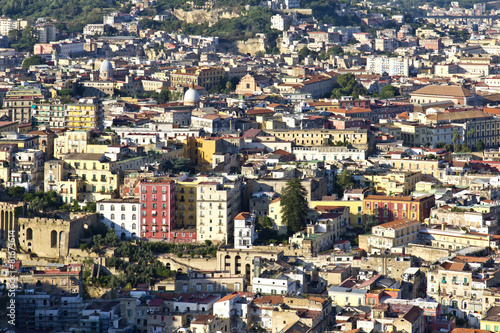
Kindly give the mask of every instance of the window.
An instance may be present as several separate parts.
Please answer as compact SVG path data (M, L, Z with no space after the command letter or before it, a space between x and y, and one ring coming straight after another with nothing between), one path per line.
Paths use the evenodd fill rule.
M125 210L125 205L121 205L121 211L125 211L126 209Z
M113 205L111 205L111 211L114 211L115 210L115 206Z
M109 219L114 220L115 219L115 215L113 214L111 214L111 218Z

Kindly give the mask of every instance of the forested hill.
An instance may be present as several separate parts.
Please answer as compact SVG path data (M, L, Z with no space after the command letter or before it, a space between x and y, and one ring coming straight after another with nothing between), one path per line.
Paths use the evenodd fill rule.
M98 23L102 23L102 18L105 13L113 11L120 7L114 0L15 0L0 0L0 15L14 18L30 18L35 20L42 17L57 19L59 26L57 27L59 31L80 32L83 30L83 26L87 24Z

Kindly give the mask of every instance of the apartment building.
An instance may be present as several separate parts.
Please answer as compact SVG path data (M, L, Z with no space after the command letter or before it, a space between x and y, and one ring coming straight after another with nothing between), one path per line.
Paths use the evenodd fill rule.
M371 73L381 75L386 73L390 76L409 76L410 64L409 58L405 57L393 57L372 55L366 58L366 70ZM388 39L381 39L381 43L383 42L384 45L380 47L391 49L392 44L392 40ZM393 52L392 51L383 51L386 52ZM391 44L386 46L385 44Z
M360 161L365 160L367 155L367 151L363 149L359 149L344 147L292 147L292 153L296 156L296 160L301 161L309 161L313 160L328 161L339 161L347 159L351 159L355 161Z
M66 127L71 130L92 130L97 129L101 130L103 127L103 114L102 105L98 104L92 104L83 103L79 104L70 104L66 105L66 111L67 115L66 120Z
M242 291L244 290L245 282L245 278L243 274L235 274L225 271L203 271L191 270L187 274L181 273L177 273L175 280L175 292L184 293L204 292L209 293L218 293L223 294Z
M218 243L225 242L227 245L233 241L234 219L241 210L241 196L242 180L239 178L234 181L228 181L224 179L217 181L203 181L198 184L197 189L197 242L203 242L210 240Z
M172 231L176 228L175 197L175 185L174 181L160 178L154 179L143 179L140 184L141 227L141 236L150 239L160 239L171 241L175 241Z
M341 130L331 129L327 130L323 129L300 129L274 130L266 129L264 132L268 135L274 136L279 139L293 142L297 145L302 146L324 146L329 143L344 142L351 144L354 148L366 150L370 152L373 145L373 138L371 134L368 130L354 129Z
M112 229L120 239L135 238L140 234L139 226L140 224L140 204L138 199L109 199L105 200L101 200L96 203L97 211L102 216L101 221L106 224L108 228Z
M61 196L64 203L71 203L75 200L80 201L97 201L103 199L113 199L119 190L119 177L115 170L115 162L111 161L102 154L82 153L72 153L66 155L64 160L53 160L45 162L44 179L44 190L54 190Z
M384 194L389 196L394 195L400 196L409 195L414 191L417 183L422 180L422 174L419 172L389 172L384 174L364 173L359 176L361 185L369 188L373 188L378 194Z
M45 99L39 88L27 86L28 87L21 86L19 87L13 87L8 91L3 100L3 108L2 113L8 115L12 121L17 121L20 123L32 123L32 105L38 101Z
M66 118L65 111L65 105L58 102L51 103L49 102L36 102L33 108L33 121L34 125L39 126L61 127L65 127L65 122Z
M385 223L372 227L372 235L359 235L359 246L369 253L382 254L391 251L392 248L406 245L417 240L421 226L421 222L416 220L405 219L401 219L386 223Z
M107 152L107 145L118 145L120 141L118 136L114 133L110 132L101 132L98 137L89 130L76 130L72 131L68 131L59 134L54 143L54 157L60 159L67 154L72 153L80 153L103 154Z
M430 216L431 209L435 204L435 199L433 195L415 198L407 196L394 196L368 195L363 200L363 213L370 216L367 218L382 222L389 222L400 219L409 219L423 222L425 218Z
M251 249L254 241L257 239L257 235L255 232L255 222L256 216L247 212L241 212L235 217L234 222L234 247L237 249Z
M221 78L225 75L225 71L223 68L215 67L205 67L201 68L185 68L173 71L170 75L171 86L175 87L178 86L187 86L190 84L201 86L208 90L215 85L219 84Z
M196 228L197 206L197 187L200 182L196 179L187 179L181 180L179 179L176 184L176 201L177 227L182 228Z

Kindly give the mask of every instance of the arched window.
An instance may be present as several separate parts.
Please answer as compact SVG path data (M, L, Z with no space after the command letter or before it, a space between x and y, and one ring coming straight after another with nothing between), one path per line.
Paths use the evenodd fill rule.
M136 214L133 214L132 216L132 220L136 220L137 218Z
M55 248L57 245L57 231L53 230L51 233L51 248Z
M115 215L113 214L111 214L111 220L114 220L115 219Z
M134 204L132 207L132 211L136 211L136 207Z
M132 225L132 230L134 230L138 227L137 226L134 222Z
M115 206L113 205L111 205L111 211L114 211L115 210Z
M121 225L122 230L123 229L125 229L125 225L123 222Z
M104 206L102 203L100 206L100 210L103 211L104 210Z
M121 214L121 220L125 220L125 214Z
M33 238L32 239L33 235L33 232L31 228L28 228L26 231L26 239L28 240L32 240Z
M121 211L125 211L125 205L121 205Z

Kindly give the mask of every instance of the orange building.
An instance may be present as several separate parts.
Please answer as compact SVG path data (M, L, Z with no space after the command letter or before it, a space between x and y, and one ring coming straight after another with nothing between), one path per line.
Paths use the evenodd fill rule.
M368 195L363 200L363 214L368 215L380 223L384 223L399 219L408 219L417 220L423 222L425 218L429 217L430 215L431 208L435 206L435 199L434 195L415 198L408 196L394 196Z

